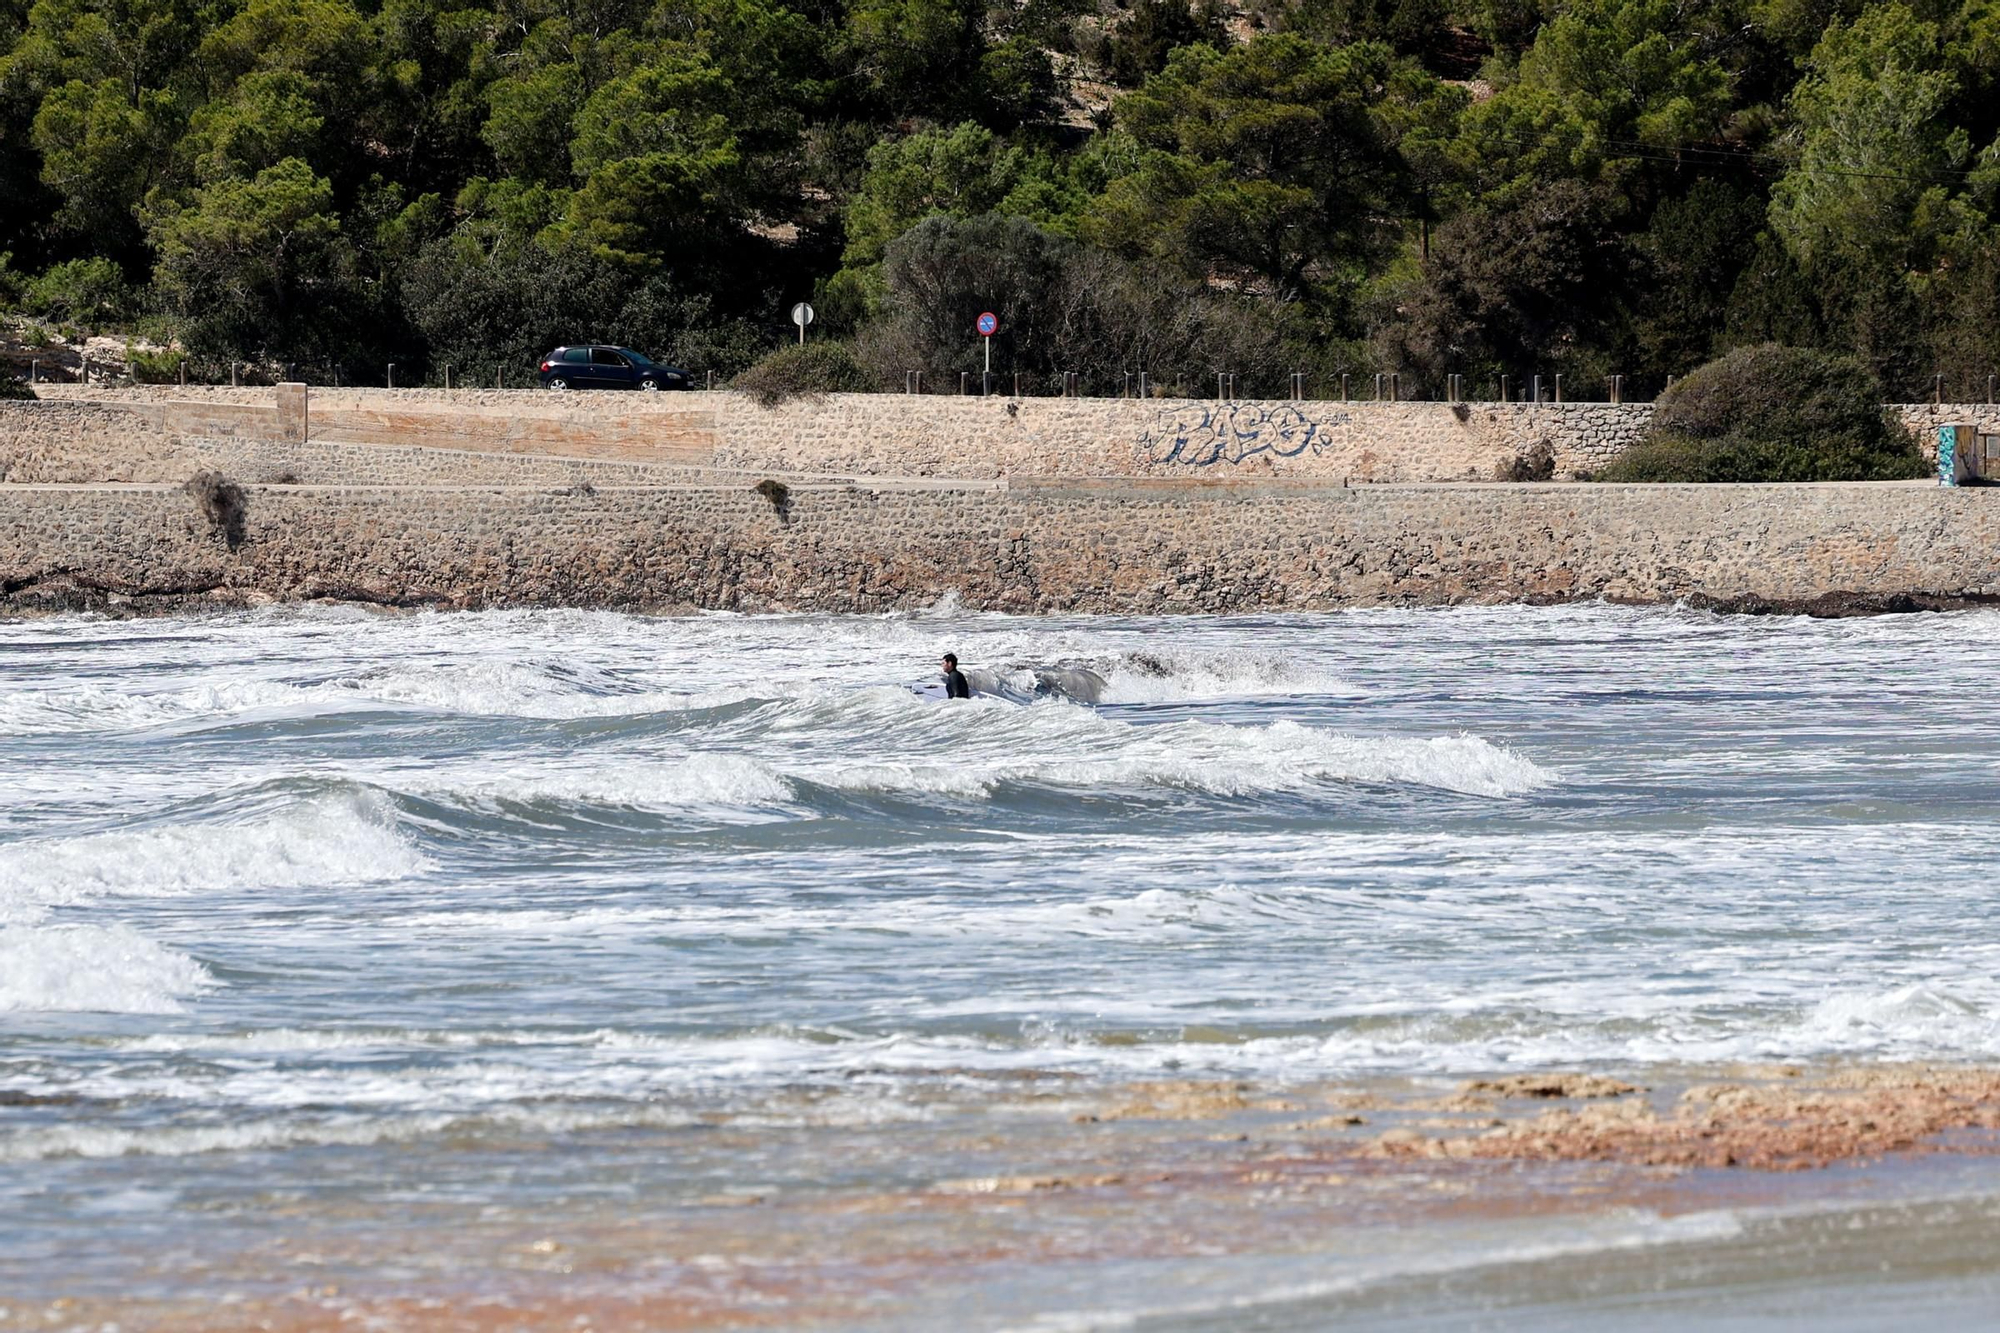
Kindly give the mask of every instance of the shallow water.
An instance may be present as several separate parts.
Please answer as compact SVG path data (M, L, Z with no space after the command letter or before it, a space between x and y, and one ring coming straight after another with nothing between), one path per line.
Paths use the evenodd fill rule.
M0 1226L0 1293L71 1291L128 1298L256 1289L238 1260L274 1215L303 1218L345 1282L423 1283L463 1256L442 1240L390 1262L384 1227L467 1237L547 1216L577 1231L723 1195L888 1190L1019 1158L1087 1090L1154 1078L1421 1079L1518 1066L1680 1070L1762 1059L2000 1059L2000 918L1994 913L2000 615L1979 613L1825 622L1582 606L1203 619L629 617L595 612L388 616L325 609L147 621L60 619L0 624L0 1050ZM981 1283L968 1328L1116 1304L1158 1281L1086 1246L1081 1268ZM1088 667L1108 681L1103 703L926 702L910 692L944 650L1022 682L1034 666ZM1251 1269L1188 1269L1187 1310L1328 1261L1261 1254ZM1041 1105L993 1089L1026 1072L1063 1091ZM649 1281L693 1293L703 1280L668 1263ZM1400 1272L1382 1240L1356 1271Z

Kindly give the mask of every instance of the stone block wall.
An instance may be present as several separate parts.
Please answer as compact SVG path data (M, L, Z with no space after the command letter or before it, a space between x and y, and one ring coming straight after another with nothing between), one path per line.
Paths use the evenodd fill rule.
M1897 404L1889 409L1915 437L1926 456L1935 461L1937 453L1938 427L1947 424L1969 424L1983 434L2000 434L2000 405L1973 404Z
M504 605L877 611L922 606L953 593L968 607L1019 611L1184 612L1603 598L1647 602L1703 597L1802 601L1841 593L2000 596L2000 501L1993 492L1898 483L1765 486L1386 485L1345 488L1314 484L1223 487L1179 482L1020 482L984 485L797 485L779 506L742 484L554 491L520 488L248 488L244 535L233 548L178 487L13 487L0 496L0 603L17 609L136 600L141 607L328 597L407 605Z
M1377 482L1566 476L1600 467L1644 433L1650 405L1566 404L1561 405L1000 398L835 394L766 408L732 393L554 395L527 390L311 390L307 413L313 440L652 463L804 477L895 476L990 478L1004 476L1287 478ZM207 438L296 440L295 412L280 412L273 389L183 389L168 385L116 391L74 386L49 392L62 401L90 400L128 407L165 432Z
M817 478L1144 477L1368 483L1566 478L1599 470L1645 435L1653 405L1232 401L839 395L797 400L768 409L734 393L548 393L524 390L310 390L306 411L280 410L274 389L100 388L44 387L44 410L117 409L134 423L134 442L163 436L298 443L300 416L309 419L311 441ZM2000 406L1915 404L1890 409L1934 454L1937 423L1957 420L2000 431ZM503 475L436 458L432 484ZM416 462L406 458L382 479L412 480ZM519 475L538 481L549 473L538 464ZM355 480L354 473L320 472L328 480Z
M0 484L88 481L152 481L185 480L193 471L179 437L168 432L142 412L100 403L80 401L0 401Z
M794 475L1010 477L1199 477L1216 479L1305 478L1357 482L1491 480L1517 476L1565 476L1597 467L1637 440L1650 416L1650 406L1161 400L967 398L885 395L834 395L766 409L736 397L718 415L720 467Z

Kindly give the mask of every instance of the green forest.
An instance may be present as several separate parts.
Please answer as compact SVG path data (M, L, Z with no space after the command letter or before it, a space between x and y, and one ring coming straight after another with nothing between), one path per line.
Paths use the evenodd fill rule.
M1397 374L1403 396L1493 396L1499 376L1563 375L1569 395L1598 396L1615 373L1637 397L1732 348L1775 342L1858 357L1891 396L1985 395L2000 339L2000 0L1251 0L1233 9L1179 0L278 0L0 0L0 302L26 330L120 333L183 349L195 375L239 361L321 382L440 381L529 382L537 356L560 342L619 342L721 380L786 347L794 301L816 305L809 372L840 385L951 389L981 362L975 315L999 314L993 368L1049 393L1069 371L1085 392L1114 392L1133 371L1195 390L1227 372L1244 395Z

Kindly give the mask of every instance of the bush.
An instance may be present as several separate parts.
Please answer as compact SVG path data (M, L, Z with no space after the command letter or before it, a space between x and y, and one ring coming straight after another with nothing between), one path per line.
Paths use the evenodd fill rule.
M1929 467L1915 443L1882 408L1879 382L1855 359L1773 344L1740 348L1696 370L1660 397L1648 437L1598 474L1597 480L1632 482L1772 482L1886 480L1924 477Z
M126 354L134 382L141 384L167 384L176 382L186 358L184 354L172 349L144 350L127 343Z
M831 340L787 347L769 355L734 378L731 387L750 394L761 406L770 407L790 398L840 392L866 392L879 387L856 361L848 344Z
M0 401L17 400L35 400L38 396L34 389L25 379L16 375L10 370L0 370Z
M41 316L85 326L117 322L128 316L132 302L132 292L118 266L108 259L97 257L58 263L26 284L25 305Z

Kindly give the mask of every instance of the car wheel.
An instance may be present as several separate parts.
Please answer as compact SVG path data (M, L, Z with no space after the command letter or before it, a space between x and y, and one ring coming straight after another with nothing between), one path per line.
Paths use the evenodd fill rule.
M555 391L569 390L570 385L567 379L559 376L550 379L545 386L550 390Z
M652 392L656 392L660 390L660 385L657 379L649 377L640 380L638 387L643 391Z

